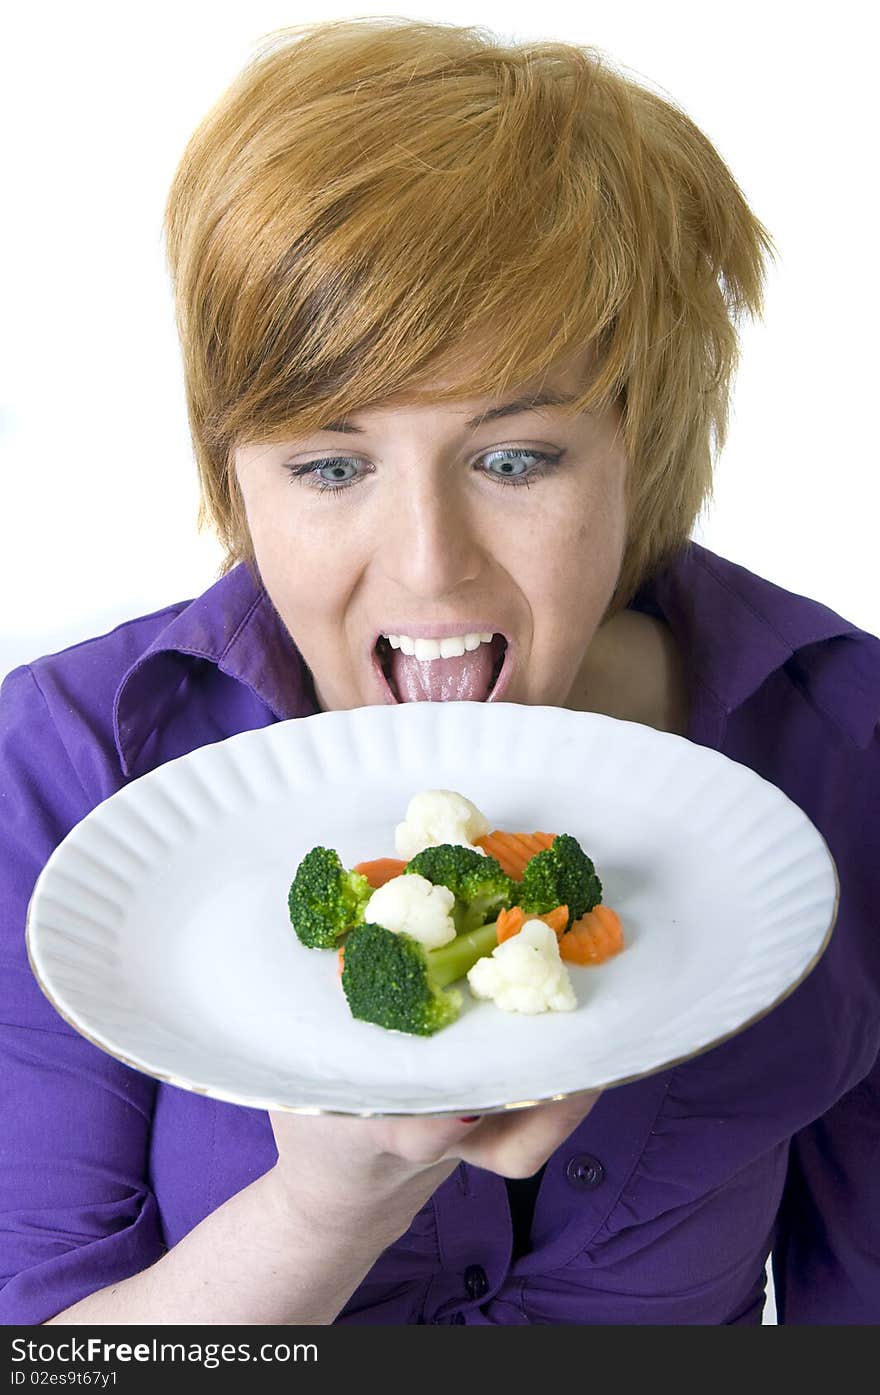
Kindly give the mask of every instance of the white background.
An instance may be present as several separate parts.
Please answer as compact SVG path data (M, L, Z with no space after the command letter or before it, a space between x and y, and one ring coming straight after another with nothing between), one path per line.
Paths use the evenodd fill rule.
M215 540L195 533L197 494L161 233L164 197L187 138L266 33L283 25L387 11L318 4L192 0L135 7L85 3L20 6L5 21L0 60L0 115L6 138L6 209L0 232L4 284L0 349L0 507L2 511L0 671L198 592L214 581L221 554ZM558 38L595 45L645 83L672 95L713 141L780 249L780 265L770 268L765 323L745 327L729 442L718 465L716 498L694 534L705 545L792 590L815 597L866 629L880 632L880 589L877 585L877 428L864 406L875 398L877 373L874 184L875 84L867 5L847 0L828 9L752 0L728 8L683 0L626 0L586 7L546 2L539 12L518 0L483 0L481 6L438 0L432 8L391 11L422 18L482 25L512 39Z
M5 209L0 236L4 282L0 347L0 507L2 511L0 671L205 589L216 577L220 547L195 531L197 494L161 233L164 197L187 138L266 33L284 25L386 10L314 4L194 0L135 7L87 3L35 4L6 14L0 46L0 116L6 139ZM695 531L698 541L792 590L815 597L866 629L880 632L880 590L877 585L877 426L864 406L876 398L875 96L874 49L868 34L870 7L857 0L816 8L765 0L707 7L703 0L629 0L579 7L547 0L539 10L518 0L483 0L481 6L437 0L434 6L392 13L483 26L508 37L564 39L596 46L646 84L672 95L713 141L780 249L780 263L770 267L765 323L745 327L729 442L718 465L715 500Z

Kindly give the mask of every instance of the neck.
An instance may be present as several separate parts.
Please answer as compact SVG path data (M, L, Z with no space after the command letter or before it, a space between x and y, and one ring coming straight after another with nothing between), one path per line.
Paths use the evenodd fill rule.
M665 622L632 610L622 610L598 629L589 648L565 706L574 710L591 711L686 736L688 721L688 695L683 657L669 627Z

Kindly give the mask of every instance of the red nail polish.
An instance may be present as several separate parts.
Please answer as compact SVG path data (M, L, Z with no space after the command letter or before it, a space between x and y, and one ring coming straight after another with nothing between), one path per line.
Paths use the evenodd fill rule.
M480 1114L474 1116L460 1117L460 1122L467 1123L475 1122L481 1118Z

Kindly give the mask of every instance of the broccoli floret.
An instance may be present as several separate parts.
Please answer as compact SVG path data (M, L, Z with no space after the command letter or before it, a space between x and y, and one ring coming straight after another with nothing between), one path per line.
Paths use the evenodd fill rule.
M484 924L490 917L494 919L500 909L509 907L513 902L515 885L494 857L484 855L472 847L456 844L441 844L423 849L407 863L403 873L421 875L434 885L443 885L453 892L456 899L451 913L458 934L463 934Z
M363 920L365 909L374 889L361 873L346 870L335 850L318 846L311 849L300 862L289 892L288 903L291 922L301 943L311 948L332 948L341 935Z
M555 837L550 847L535 854L525 865L518 903L527 914L542 915L561 905L567 905L569 910L568 930L574 921L585 914L602 900L602 887L593 863L572 835L561 834Z
M454 989L444 993L444 988L465 975L478 959L491 952L497 946L497 926L493 922L456 937L446 945L430 950L405 932L395 933L373 922L357 925L350 933L345 944L342 984L353 1017L387 1028L418 1035L430 1035L454 1022L461 1012L462 994Z

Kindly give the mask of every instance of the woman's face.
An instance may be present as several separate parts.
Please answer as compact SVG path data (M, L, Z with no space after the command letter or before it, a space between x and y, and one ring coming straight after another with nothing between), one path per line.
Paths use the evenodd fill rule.
M414 406L390 400L309 436L279 445L248 445L236 451L235 463L258 567L265 587L311 671L321 708L331 710L398 701L459 699L564 705L619 577L625 538L625 458L618 409L568 419L553 404L517 408L489 399ZM582 357L542 383L543 394L572 395L585 380L586 360ZM527 386L511 397L535 398Z

